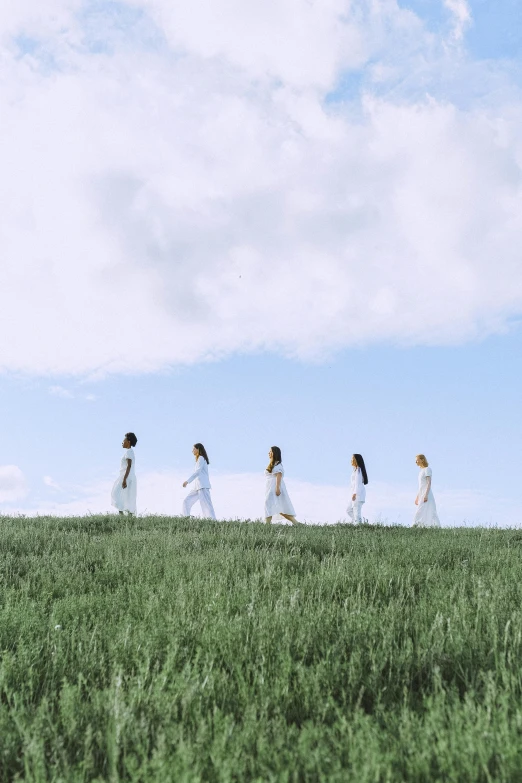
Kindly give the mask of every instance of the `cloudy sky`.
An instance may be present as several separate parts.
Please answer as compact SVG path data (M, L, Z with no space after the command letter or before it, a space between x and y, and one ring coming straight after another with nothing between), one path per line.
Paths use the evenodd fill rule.
M130 0L123 2L68 0L6 0L0 11L0 258L2 305L0 312L0 508L3 513L82 513L109 509L110 488L118 469L122 434L129 429L138 433L139 510L177 514L183 494L180 484L191 470L191 443L201 439L210 453L216 511L220 517L259 517L263 509L263 470L269 445L282 446L289 489L301 519L333 522L345 516L351 452L364 453L371 481L364 515L409 525L416 488L415 453L426 452L434 471L434 488L444 524L522 524L521 474L522 216L522 8L517 0L326 0Z

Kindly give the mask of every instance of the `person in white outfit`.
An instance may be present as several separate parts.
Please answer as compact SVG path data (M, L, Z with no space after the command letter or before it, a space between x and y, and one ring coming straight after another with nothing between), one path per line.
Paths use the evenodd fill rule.
M125 435L122 445L124 452L121 459L119 476L113 486L111 497L112 505L118 509L120 514L127 513L131 515L136 515L137 485L135 467L135 457L134 448L137 443L137 438L134 433L130 432Z
M351 461L352 468L351 483L351 500L347 510L348 515L351 523L362 523L362 518L361 513L362 507L366 499L366 486L368 483L368 478L363 457L359 454L353 454Z
M279 514L290 521L295 525L301 524L296 520L294 508L288 494L284 480L284 471L282 463L282 458L281 449L276 446L272 446L268 454L270 462L265 471L266 480L265 497L265 514L266 524L271 524L273 515Z
M187 487L187 485L194 481L194 487L191 492L187 495L183 503L183 516L190 516L191 509L194 504L199 501L202 513L205 518L216 519L210 493L211 485L209 479L208 469L209 461L207 453L202 443L196 443L193 448L192 452L196 460L196 468L194 473L183 483L183 487Z
M441 527L440 522L433 493L431 488L432 484L432 471L425 456L422 454L416 455L416 464L420 467L419 478L419 487L415 502L417 509L414 518L413 527Z

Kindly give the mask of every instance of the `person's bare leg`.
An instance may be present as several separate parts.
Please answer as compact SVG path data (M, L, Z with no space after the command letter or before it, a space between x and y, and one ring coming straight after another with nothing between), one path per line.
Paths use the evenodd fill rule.
M272 516L268 517L266 517L266 524L269 525L271 524L272 520Z
M280 515L292 522L292 524L298 526L302 524L292 515L282 514Z

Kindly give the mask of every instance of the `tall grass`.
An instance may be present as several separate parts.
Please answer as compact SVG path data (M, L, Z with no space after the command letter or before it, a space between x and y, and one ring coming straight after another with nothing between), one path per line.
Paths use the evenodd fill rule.
M51 781L329 781L522 781L522 535L514 530L415 530L377 527L269 528L253 523L220 523L157 517L128 520L112 516L68 519L0 519L0 780Z

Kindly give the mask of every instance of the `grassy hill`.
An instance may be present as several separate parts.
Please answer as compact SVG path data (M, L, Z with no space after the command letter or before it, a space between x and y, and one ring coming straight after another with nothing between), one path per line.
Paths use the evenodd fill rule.
M149 517L130 521L114 516L67 519L0 519L0 781L79 781L358 781L522 781L522 534L515 531L477 530L417 530L373 527L269 528L253 523L212 523L175 518Z

